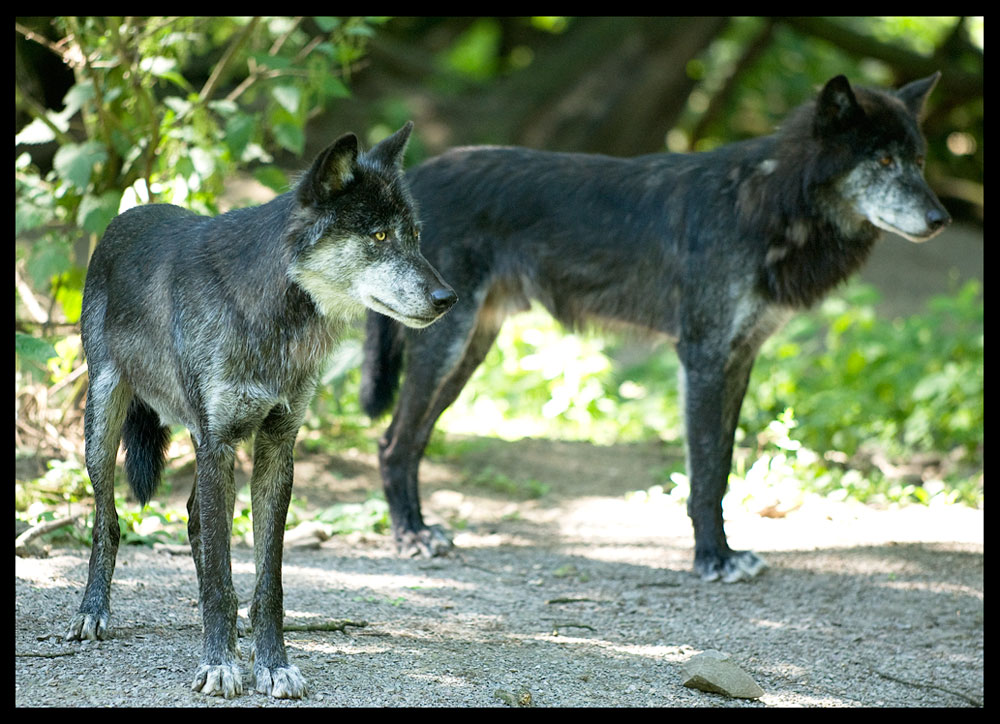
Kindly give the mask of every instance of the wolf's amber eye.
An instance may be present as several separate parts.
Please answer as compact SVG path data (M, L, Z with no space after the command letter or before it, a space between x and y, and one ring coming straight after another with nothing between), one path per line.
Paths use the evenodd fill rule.
M884 155L879 158L879 162L881 166L886 168L890 167L893 163L893 158L889 155Z
M378 241L384 241L387 237L386 233L382 231L378 231L373 234L373 237Z

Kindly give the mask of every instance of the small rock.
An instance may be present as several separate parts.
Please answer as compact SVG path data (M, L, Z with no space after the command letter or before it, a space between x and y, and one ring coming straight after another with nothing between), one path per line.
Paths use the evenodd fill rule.
M530 691L523 687L516 692L500 689L495 690L494 697L508 706L522 708L532 706L532 697Z
M765 693L747 673L731 662L728 655L714 650L708 650L693 657L681 666L685 676L684 686L712 693L717 693L736 698L757 699Z
M311 521L307 521L300 524L294 528L285 532L284 537L284 548L318 548L321 542L327 540L330 536L322 523Z

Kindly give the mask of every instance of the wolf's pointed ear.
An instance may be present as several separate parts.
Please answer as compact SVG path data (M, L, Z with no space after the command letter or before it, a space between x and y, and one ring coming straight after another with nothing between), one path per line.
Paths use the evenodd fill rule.
M389 168L401 169L403 164L403 157L413 126L413 121L407 121L399 130L379 143L367 154L369 158Z
M821 92L816 105L816 111L814 121L814 133L818 136L824 136L840 132L863 119L865 115L863 110L857 101L849 82L845 76L839 75L828 81Z
M352 181L359 150L358 138L349 132L339 138L319 154L298 187L298 199L304 204L314 204L330 198Z
M904 103L913 115L919 117L923 110L924 104L927 98L936 85L941 76L941 72L939 71L925 78L919 80L913 81L899 89L896 93L897 97Z

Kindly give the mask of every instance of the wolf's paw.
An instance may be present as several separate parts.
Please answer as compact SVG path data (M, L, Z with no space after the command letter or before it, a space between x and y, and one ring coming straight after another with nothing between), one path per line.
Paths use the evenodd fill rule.
M446 555L453 547L452 539L444 527L436 524L417 531L404 531L396 535L397 550L402 557L421 557L428 558Z
M88 613L81 611L75 615L71 621L64 639L66 641L103 640L109 637L109 615L107 611L95 613Z
M695 567L696 573L705 581L713 581L720 580L726 583L731 583L743 580L750 580L767 567L766 562L761 558L751 551L733 551L726 555L707 556L700 558L696 558Z
M227 699L232 698L243 693L242 675L238 665L234 662L221 664L202 664L197 671L191 688L204 694L215 696L222 696Z
M299 699L305 697L307 692L306 682L296 666L291 665L269 668L262 666L254 666L254 688L260 693L277 698Z

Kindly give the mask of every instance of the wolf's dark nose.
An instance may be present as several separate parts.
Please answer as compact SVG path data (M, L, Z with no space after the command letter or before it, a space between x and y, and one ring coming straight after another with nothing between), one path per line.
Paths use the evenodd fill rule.
M433 289L430 294L432 302L436 310L442 313L450 308L457 300L457 294L449 287Z
M941 207L929 209L926 214L926 221L929 228L933 230L936 230L950 223L951 219L948 213Z

